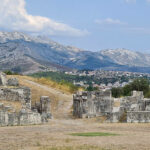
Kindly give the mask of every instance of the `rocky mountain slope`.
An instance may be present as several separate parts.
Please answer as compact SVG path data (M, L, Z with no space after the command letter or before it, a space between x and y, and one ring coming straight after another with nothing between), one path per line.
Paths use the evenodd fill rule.
M137 52L130 51L125 49L118 49L112 50L114 49L110 49L106 50L102 50L100 53L101 55L109 57L112 61L118 64L123 65L143 67L150 67L150 54L146 54Z
M105 50L97 52L86 51L73 47L69 46L65 46L55 42L45 37L34 37L18 32L0 32L0 70L11 70L23 73L30 73L39 71L50 70L60 70L81 69L95 69L118 70L129 71L146 72L150 72L150 55L148 55L123 49L110 50Z

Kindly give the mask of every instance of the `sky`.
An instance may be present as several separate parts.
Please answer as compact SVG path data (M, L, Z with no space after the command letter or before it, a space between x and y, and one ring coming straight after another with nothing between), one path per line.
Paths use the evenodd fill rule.
M130 50L142 52L146 52L150 53L150 0L0 0L0 31L19 31L27 33L34 35L41 35L50 37L53 40L62 44L69 45L84 49L86 50L97 51L104 49L108 49L125 48Z

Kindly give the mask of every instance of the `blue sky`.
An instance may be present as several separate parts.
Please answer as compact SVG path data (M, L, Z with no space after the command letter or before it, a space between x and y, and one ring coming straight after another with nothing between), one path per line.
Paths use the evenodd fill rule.
M112 48L126 48L132 50L144 52L150 52L150 18L149 20L150 12L150 0L0 0L1 3L0 10L0 29L10 30L11 31L15 30L35 34L47 35L52 39L66 45L70 45L74 46L88 50L95 51L103 49Z

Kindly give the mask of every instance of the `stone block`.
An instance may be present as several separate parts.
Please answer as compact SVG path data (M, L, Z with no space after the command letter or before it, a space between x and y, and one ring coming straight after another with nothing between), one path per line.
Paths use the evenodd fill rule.
M9 80L8 78L7 85L10 86L19 86L19 82L18 79L14 78L10 78Z
M7 79L6 74L1 72L0 75L0 86L7 86Z

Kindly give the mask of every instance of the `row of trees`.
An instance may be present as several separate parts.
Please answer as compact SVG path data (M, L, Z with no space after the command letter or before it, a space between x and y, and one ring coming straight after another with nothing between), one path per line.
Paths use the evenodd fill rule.
M116 98L118 98L122 96L131 96L132 91L136 90L137 91L142 91L144 92L144 96L148 98L150 98L150 83L148 79L140 78L142 79L136 79L131 83L121 88L113 88L112 91L112 96Z

